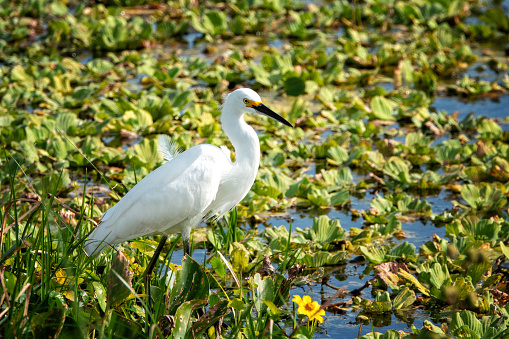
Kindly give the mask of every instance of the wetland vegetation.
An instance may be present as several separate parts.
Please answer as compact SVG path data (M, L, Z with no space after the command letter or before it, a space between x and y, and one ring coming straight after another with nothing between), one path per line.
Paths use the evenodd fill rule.
M467 0L382 0L350 1L234 0L229 2L184 0L0 0L0 183L0 334L6 338L365 338L507 338L509 334L509 127L509 1ZM295 125L293 130L258 116L245 116L259 134L262 156L257 180L246 198L223 219L203 224L191 234L192 257L183 259L180 236L169 237L156 273L147 279L143 273L157 245L159 237L134 239L91 260L83 252L83 241L105 212L142 178L163 163L157 145L158 135L167 134L184 150L199 143L229 145L218 123L222 96L240 86L256 89L265 103Z

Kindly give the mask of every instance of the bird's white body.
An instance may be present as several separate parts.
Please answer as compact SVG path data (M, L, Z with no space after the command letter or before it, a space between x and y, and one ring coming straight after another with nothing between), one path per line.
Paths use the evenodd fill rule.
M256 132L243 120L244 112L254 112L253 108L245 103L263 105L257 93L248 89L241 89L233 92L225 99L221 119L223 129L234 147L236 161L232 162L227 151L212 145L204 144L193 147L180 154L152 172L144 178L133 188L114 206L102 215L101 222L86 240L85 249L87 253L96 255L109 246L143 236L160 234L165 235L181 232L185 242L189 239L191 229L197 226L201 221L217 215L222 216L241 201L249 191L256 177L259 165L260 155L259 141Z

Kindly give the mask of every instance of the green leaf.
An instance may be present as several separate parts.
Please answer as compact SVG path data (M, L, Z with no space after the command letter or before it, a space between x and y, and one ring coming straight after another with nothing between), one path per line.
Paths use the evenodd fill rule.
M105 288L100 282L94 281L92 283L99 305L103 312L107 311L106 310L106 299L107 293Z
M404 288L400 290L398 294L393 301L393 304L392 309L394 310L398 310L406 308L413 304L413 303L416 299L415 293L407 287L404 287Z
M396 181L402 184L409 184L411 181L410 174L410 170L409 166L407 162L401 158L397 157L392 157L384 164L383 169L384 174L389 176Z
M151 167L155 165L161 158L161 156L158 147L158 143L154 138L150 139L144 138L142 141L134 145L134 150L139 159Z
M211 32L215 35L219 35L224 34L227 30L228 26L228 22L226 14L222 11L213 10L204 14L206 15L202 17L203 22L203 26L209 31L205 33L209 33Z
M35 144L34 143L27 140L23 140L19 143L19 147L28 163L35 163L39 161L39 155L38 150ZM64 154L60 153L58 153L57 158L59 159L63 159L67 153L66 151ZM62 141L59 137L57 140ZM59 157L58 155L62 156L63 154L63 157Z
M11 81L14 82L20 82L22 83L31 82L34 80L32 76L28 75L25 70L21 65L17 65L12 68L11 75Z
M480 338L484 332L482 323L478 320L475 313L467 310L463 310L465 311L455 313L452 318L449 328L451 332L451 334L456 335L460 333L464 330L467 329L473 332L473 334Z
M190 331L192 323L191 320L192 319L191 315L194 308L206 304L205 300L194 299L194 300L187 301L181 304L176 311L174 318L175 320L175 328L172 332L172 337L176 339L185 339Z
M343 205L348 202L350 195L349 191L347 190L342 190L331 196L331 204L335 206L339 205Z
M480 207L480 203L481 197L479 188L475 185L471 184L466 184L468 185L463 185L461 188L461 193L462 197L472 208L476 209Z
M489 140L495 140L500 138L502 134L503 131L500 125L492 119L482 119L477 127L478 131L481 135L480 138L483 138Z
M228 28L228 21L225 13L216 10L212 10L199 17L195 13L191 13L191 21L194 28L201 33L213 36L225 34Z
M158 242L149 239L146 239L142 240L136 240L129 243L130 247L137 249L144 254L150 255L154 254L155 251L158 245Z
M67 14L68 10L67 6L63 3L59 2L52 2L49 9L50 9L51 13L57 16L62 16L66 14Z
M449 272L446 265L441 265L438 263L434 263L431 268L430 275L430 282L435 288L439 289L447 282L451 280L449 273Z
M489 25L494 25L499 30L503 32L509 32L509 19L506 14L502 9L498 8L491 8L484 13L479 16L479 19L485 22Z
M133 130L138 131L142 130L149 127L153 124L153 120L151 114L145 110L141 109L136 109L134 110L126 110L122 116L122 120L128 125L132 126Z
M99 58L93 58L87 65L90 71L99 75L102 75L108 72L113 69L114 65L110 62L107 60Z
M347 252L345 251L340 251L334 254L327 252L323 251L319 251L312 254L308 253L304 254L301 258L297 259L299 263L304 263L308 267L312 267L312 268L325 266L330 265L335 265L346 262Z
M301 78L297 77L289 77L284 81L284 85L285 93L290 96L298 96L303 94L305 90L305 83Z
M4 274L4 280L6 289L9 294L14 294L14 290L16 285L17 279L16 275L8 271L5 271ZM1 285L0 287L1 289Z
M393 111L396 105L395 103L389 100L384 97L376 96L372 98L371 102L372 114L371 114L373 118L388 121L394 121L397 119L393 115Z
M276 318L280 317L280 316L282 313L281 312L273 302L268 300L262 300L265 305L267 306L267 310L271 317Z
M263 301L265 300L270 301L274 301L276 294L274 293L275 291L274 281L271 277L267 277L263 279L259 273L256 273L250 282L255 286L255 296L254 301L257 312L262 313L267 311L267 305Z
M377 248L375 247L368 249L364 246L359 246L359 248L362 253L366 259L372 263L376 264L380 264L389 260L386 260L386 256L387 250L384 248Z
M203 315L192 325L192 329L193 337L197 338L209 328L219 321L221 319L228 315L230 311L228 307L231 304L226 300L220 300Z
M330 147L327 154L329 158L333 159L336 163L336 165L338 165L342 164L348 160L348 154L347 150L340 146L332 146L334 147Z
M265 86L269 87L269 88L273 86L272 82L270 80L269 81L270 73L266 71L263 65L254 63L255 62L251 62L250 64L251 70L257 82L262 85Z
M65 171L61 173L53 173L34 180L34 186L40 196L44 199L50 194L59 195L57 194L65 188L71 182L69 176L69 172Z
M378 292L376 297L374 301L370 304L369 303L368 311L374 312L377 313L382 313L391 311L392 307L392 303L391 303L389 294L386 290L385 292L381 293Z
M321 244L326 243L330 243L336 241L343 240L346 232L341 226L339 220L331 220L328 216L324 215L313 219L313 224L308 233L299 229L297 229L300 233L304 235L308 239Z
M415 245L412 244L405 241L406 242L400 243L390 249L386 256L388 260L400 259L404 259L410 257L415 256Z
M69 133L70 132L72 128L77 126L79 121L76 115L76 114L66 112L62 113L59 113L56 118L56 127L65 133Z
M216 274L218 274L218 276L224 279L226 278L226 268L221 259L215 256L216 257L212 257L210 261L210 264Z
M244 310L246 309L246 305L242 299L238 298L234 298L229 301L228 306L232 307L235 310L239 311L239 312Z
M193 258L187 255L182 260L182 268L177 272L176 281L170 293L168 314L173 315L182 304L189 301L198 300L206 300L209 295L209 282L207 277L202 268ZM187 310L191 304L187 304L182 311Z
M230 254L231 261L233 268L236 272L240 272L244 271L247 267L249 263L249 253L245 246L240 243L236 242L232 244L233 248Z
M401 269L398 271L398 275L411 283L422 293L427 296L429 296L429 290L421 284L417 278L410 273Z
M509 248L504 245L502 241L500 243L500 247L502 252L506 257L507 258L509 259Z
M442 163L446 162L451 163L458 162L460 158L460 155L462 148L461 144L459 140L448 140L439 145L435 149L435 154L437 161Z
M329 205L330 203L330 197L326 189L319 189L315 187L311 187L306 197L310 202L317 206L325 207Z

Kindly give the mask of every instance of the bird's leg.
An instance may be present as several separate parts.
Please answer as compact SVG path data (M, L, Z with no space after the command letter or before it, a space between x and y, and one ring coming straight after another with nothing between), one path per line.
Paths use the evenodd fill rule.
M158 260L158 258L166 241L168 237L167 235L163 235L146 269L144 273L145 279L145 285L146 291L148 298L148 305L150 309L151 299L150 287L151 275L153 270Z
M185 239L183 238L184 255L184 258L186 254L189 254L189 239Z
M166 242L168 237L167 235L163 235L150 261L145 271L144 275L150 279L147 281L150 281L151 274L158 260L158 258L163 247Z

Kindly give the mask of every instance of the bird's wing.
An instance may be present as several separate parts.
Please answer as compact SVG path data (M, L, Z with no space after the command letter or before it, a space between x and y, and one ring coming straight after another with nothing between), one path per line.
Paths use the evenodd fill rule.
M222 151L230 161L231 158L231 152L226 146L222 145L223 146L220 146L221 151Z
M180 226L194 227L203 217L216 197L219 185L225 174L231 170L231 163L219 148L209 145L200 145L192 148L150 173L132 189L114 206L103 215L100 224L89 237L86 244L86 250L88 254L100 252L105 246L100 247L99 243L103 240L107 244L113 244L122 242L142 236L156 234L181 232ZM92 241L97 243L94 248Z
M158 140L159 144L158 148L163 158L164 162L168 162L177 157L181 152L181 150L176 142L168 136L166 135L159 135Z
M233 177L226 177L220 184L218 188L218 193L213 201L210 206L208 213L204 216L203 220L207 220L211 218L215 220L219 219L239 203L243 199L245 195L238 191L242 184L239 180L239 178Z

